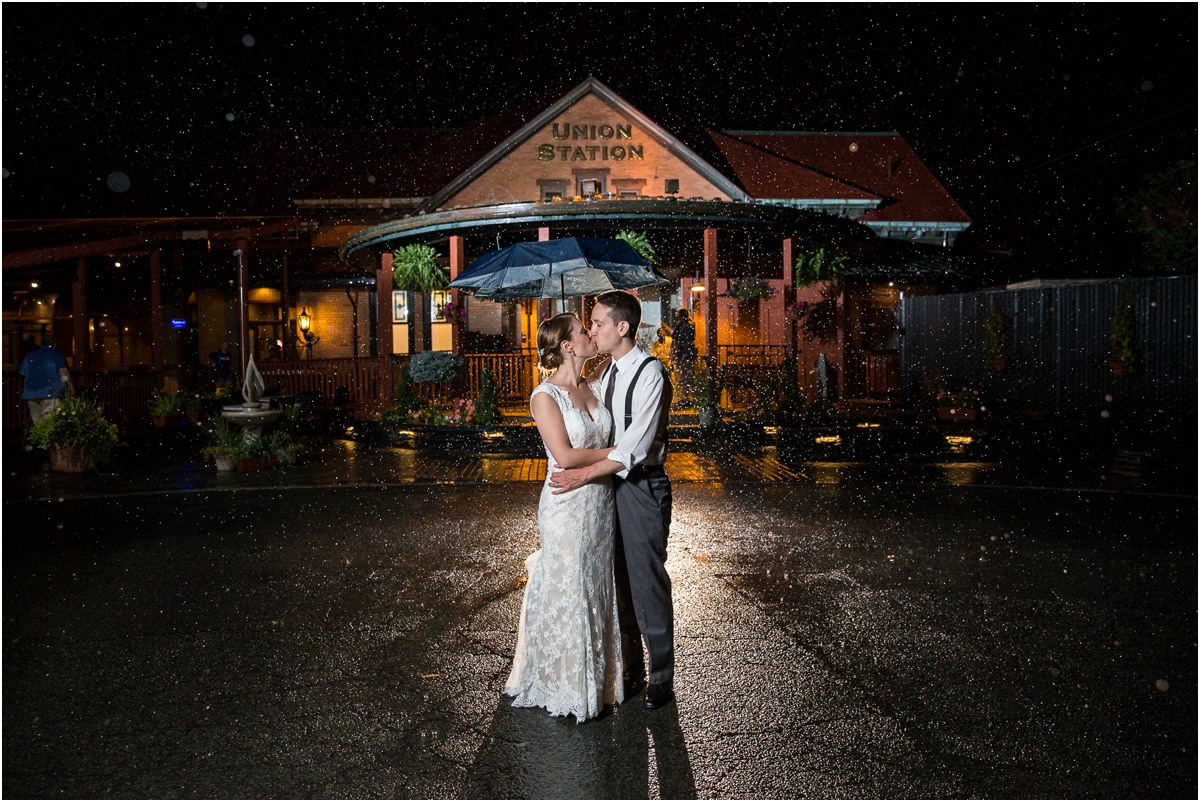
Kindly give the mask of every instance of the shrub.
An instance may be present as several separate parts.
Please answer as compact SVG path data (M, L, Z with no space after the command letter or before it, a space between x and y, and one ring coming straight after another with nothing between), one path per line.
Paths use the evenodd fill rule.
M499 388L493 371L489 368L484 368L481 375L481 382L480 393L475 405L475 413L476 421L481 425L492 425L500 421L501 416L498 404L499 398Z
M423 351L413 356L410 362L409 368L412 380L416 382L448 382L456 380L463 365L463 360L459 355L446 351Z
M413 292L428 292L445 287L449 279L448 274L437 262L437 253L432 247L421 244L411 244L400 249L393 254L393 284L395 288Z

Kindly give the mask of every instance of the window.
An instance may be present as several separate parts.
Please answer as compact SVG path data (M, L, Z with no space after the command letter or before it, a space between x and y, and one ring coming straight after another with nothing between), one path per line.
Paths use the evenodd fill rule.
M603 177L588 176L579 178L579 195L586 197L597 194L603 194L605 190L605 181Z
M665 179L665 186L664 190L665 194L677 194L679 191L679 179L675 178Z
M544 201L549 201L558 198L562 198L565 194L565 186L561 185L548 186L550 185L541 187L541 199Z

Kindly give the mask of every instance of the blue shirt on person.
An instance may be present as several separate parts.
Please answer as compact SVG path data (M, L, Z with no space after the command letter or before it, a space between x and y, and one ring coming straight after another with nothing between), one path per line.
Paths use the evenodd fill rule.
M36 400L61 397L66 384L58 370L68 366L63 355L55 346L44 345L26 355L18 370L19 374L25 378L22 400Z

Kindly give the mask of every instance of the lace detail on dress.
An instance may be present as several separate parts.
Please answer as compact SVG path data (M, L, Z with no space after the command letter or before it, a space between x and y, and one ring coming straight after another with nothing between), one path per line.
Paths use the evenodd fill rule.
M555 496L547 483L557 465L548 449L547 482L541 494L538 517L542 549L526 559L528 575L521 615L514 665L504 689L517 707L543 706L553 715L574 714L579 723L600 713L605 705L623 703L622 667L613 563L615 509L610 478ZM550 394L559 406L571 444L577 448L603 448L608 442L612 424L611 414L601 404L594 420L586 410L575 409L567 391L545 381L533 391Z

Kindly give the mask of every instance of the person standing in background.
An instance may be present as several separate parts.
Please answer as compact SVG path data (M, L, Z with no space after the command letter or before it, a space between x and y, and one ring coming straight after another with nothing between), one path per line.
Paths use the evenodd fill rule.
M695 344L695 332L687 308L677 310L675 326L672 332L671 355L671 365L677 373L678 383L681 389L680 401L690 403L694 395L696 349Z
M44 335L41 348L31 351L22 361L17 372L25 379L22 397L27 403L32 421L35 424L57 407L65 388L74 393L74 385L63 354L55 346L55 338L51 335Z

